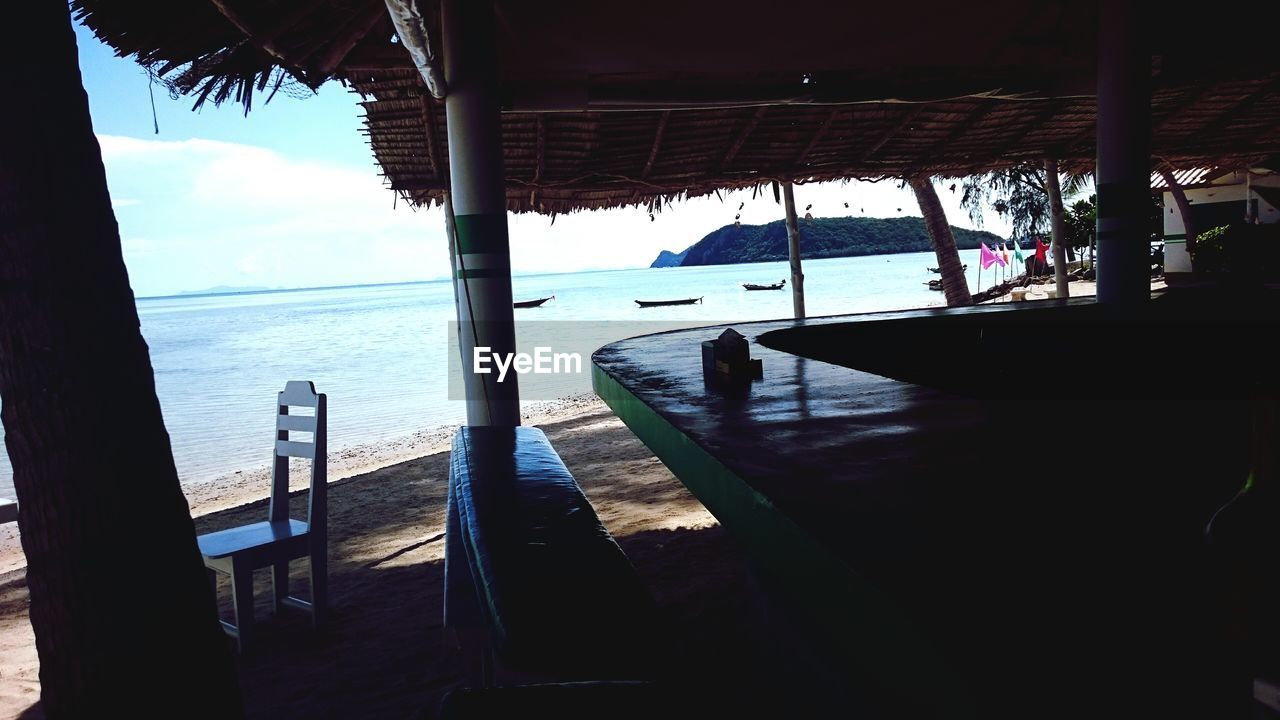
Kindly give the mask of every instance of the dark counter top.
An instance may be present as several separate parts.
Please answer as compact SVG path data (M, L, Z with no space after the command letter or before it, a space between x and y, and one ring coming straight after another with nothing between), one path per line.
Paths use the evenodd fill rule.
M1197 381L1187 393L1168 392L1168 383L1185 374L1159 343L1173 331L1211 338L1219 355L1225 343L1254 337L1272 316L1225 317L1212 311L1188 314L1174 302L1137 316L1114 317L1087 300L949 310L903 312L734 325L763 364L763 378L745 387L726 387L703 376L699 343L717 336L724 326L633 338L604 347L594 355L596 391L736 536L834 644L846 648L850 667L876 677L901 706L987 716L1026 708L1064 672L1085 680L1076 697L1097 697L1136 671L1120 658L1140 658L1165 678L1176 656L1180 677L1205 664L1187 659L1205 648L1197 630L1169 632L1155 618L1204 618L1202 591L1164 595L1195 584L1202 555L1199 532L1208 516L1241 481L1243 393L1229 391L1258 370L1248 364L1211 394ZM1043 375L1066 373L1091 360L1099 371L1086 373L1093 400L1054 404ZM1194 432L1196 448L1167 443L1170 426ZM1080 652L1095 659L1082 674Z

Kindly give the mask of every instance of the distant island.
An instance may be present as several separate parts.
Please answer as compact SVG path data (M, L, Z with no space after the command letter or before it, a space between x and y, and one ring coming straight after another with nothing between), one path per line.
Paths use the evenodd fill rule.
M802 258L808 259L844 257L929 251L933 249L922 217L875 218L857 217L817 218L799 221ZM696 266L788 260L787 236L784 222L779 220L763 225L727 225L710 233L681 253L662 251L650 267ZM965 229L952 226L958 249L975 249L982 241L990 245L1004 240L991 232Z
M657 268L673 267L680 266L691 248L687 248L686 250L680 253L675 253L665 250L661 251L659 255L653 262L650 267Z
M275 291L283 289L279 287L275 288L263 286L232 286L221 285L201 290L186 290L178 292L177 295L219 295L245 293L259 293Z

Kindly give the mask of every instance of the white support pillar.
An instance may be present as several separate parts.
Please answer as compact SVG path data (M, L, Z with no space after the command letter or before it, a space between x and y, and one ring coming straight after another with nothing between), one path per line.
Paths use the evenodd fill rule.
M1097 298L1099 302L1120 305L1138 305L1150 297L1148 214L1150 203L1150 83L1151 61L1147 35L1149 19L1141 15L1141 4L1128 0L1100 3L1097 117Z
M519 395L515 373L508 373L501 383L496 373L480 374L471 373L474 347L488 347L492 353L515 353L515 342L509 245L507 229L494 13L490 1L446 0L442 3L443 51L448 92L445 102L449 144L450 180L457 267L454 279L458 302L459 340L464 360L462 367L469 425L515 426L520 424Z

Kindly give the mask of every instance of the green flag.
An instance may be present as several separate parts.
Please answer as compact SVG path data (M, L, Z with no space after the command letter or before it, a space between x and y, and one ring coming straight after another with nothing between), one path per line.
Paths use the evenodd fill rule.
M1024 262L1024 257L1021 250L1020 244L1017 240L1013 241L1014 247L1014 257L1017 263L1021 266Z

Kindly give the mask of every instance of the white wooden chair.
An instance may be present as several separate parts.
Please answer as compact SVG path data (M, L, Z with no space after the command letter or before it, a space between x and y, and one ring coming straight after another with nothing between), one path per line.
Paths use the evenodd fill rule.
M325 613L327 600L327 574L326 395L317 393L310 381L289 381L278 395L271 496L267 521L198 536L198 544L212 581L219 571L231 577L235 624L223 621L224 628L236 639L242 653L251 642L254 609L253 570L271 566L275 609L278 614L285 605L310 611L314 626L320 625ZM289 462L291 457L311 459L307 520L303 522L289 517ZM310 602L289 595L289 560L310 558ZM314 408L314 415L289 414L289 407ZM290 439L290 431L312 433L311 441Z

